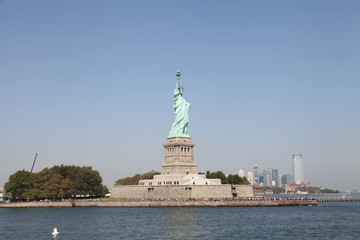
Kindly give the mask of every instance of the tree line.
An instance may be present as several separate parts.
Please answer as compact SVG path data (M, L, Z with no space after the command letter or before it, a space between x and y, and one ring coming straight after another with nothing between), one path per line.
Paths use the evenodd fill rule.
M233 184L246 185L250 184L246 177L241 177L237 174L232 175L234 174L225 175L222 171L218 171L214 172L207 171L206 174L206 178L213 179L221 179L221 183L224 184Z
M94 170L89 166L80 167L78 166L67 166L62 165L58 166L55 166L51 168L45 168L41 171L37 173L31 173L25 170L21 170L16 172L9 177L9 181L5 183L4 188L9 197L13 200L31 200L54 199L70 198L77 195L96 196L104 196L108 191L107 187L102 184L102 178L98 171Z
M139 184L139 180L149 179L153 179L154 174L155 175L159 175L160 174L159 172L151 171L152 172L148 172L141 174L135 174L135 175L131 177L121 178L123 179L118 179L115 183L115 185L137 185Z

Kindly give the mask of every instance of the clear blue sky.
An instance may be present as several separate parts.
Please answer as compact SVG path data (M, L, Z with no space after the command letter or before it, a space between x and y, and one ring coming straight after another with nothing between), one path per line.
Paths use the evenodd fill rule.
M154 169L160 171L163 158L163 146L174 118L172 110L172 94L178 69L182 70L182 83L185 87L184 97L191 103L189 133L196 144L195 159L200 171L219 170L233 174L242 169L250 171L255 163L261 168L278 168L281 174L290 173L292 153L303 153L306 181L313 185L343 190L360 188L360 1L354 1L191 1L78 1L70 0L54 1L0 0L0 185L4 184L15 171L23 169L30 170L35 153L39 153L34 171L60 164L90 166L99 171L106 185L111 186L117 179Z

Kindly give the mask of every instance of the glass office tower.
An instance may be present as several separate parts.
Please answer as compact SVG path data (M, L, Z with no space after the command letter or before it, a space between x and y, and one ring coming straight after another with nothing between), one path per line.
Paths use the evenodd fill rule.
M293 182L296 184L303 184L304 182L303 165L303 161L302 154L293 154L292 167L293 165Z
M254 165L254 183L256 184L260 184L259 177L259 170L258 165Z

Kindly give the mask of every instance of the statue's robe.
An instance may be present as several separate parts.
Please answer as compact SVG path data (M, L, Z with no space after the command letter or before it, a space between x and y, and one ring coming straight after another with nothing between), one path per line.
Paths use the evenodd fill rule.
M186 100L185 100L180 92L180 88L176 88L174 91L174 98L173 107L175 115L175 119L169 134L168 138L173 137L191 137L187 134L187 130L189 122L189 116L188 111L191 105L190 103L186 102Z

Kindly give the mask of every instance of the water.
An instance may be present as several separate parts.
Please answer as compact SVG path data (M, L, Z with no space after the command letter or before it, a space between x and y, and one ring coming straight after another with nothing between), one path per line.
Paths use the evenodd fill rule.
M360 239L360 202L341 202L339 203L321 203L316 207L276 207L200 208L58 208L43 208L9 209L0 208L0 239L14 240L29 239L53 239L51 232L55 226L61 234L55 239L60 240L66 240L134 239L261 239Z

